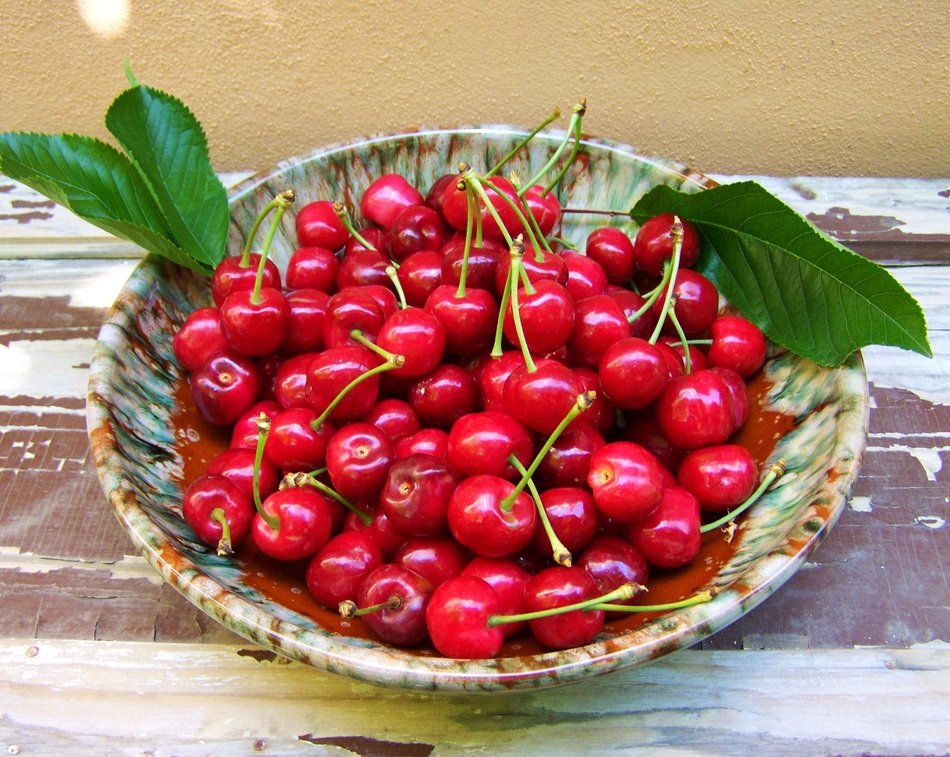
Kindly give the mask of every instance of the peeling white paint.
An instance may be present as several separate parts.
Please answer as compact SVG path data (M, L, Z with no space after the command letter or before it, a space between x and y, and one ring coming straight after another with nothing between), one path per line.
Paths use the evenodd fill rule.
M871 497L859 496L853 496L849 501L849 505L852 510L856 512L872 512L872 506Z
M923 525L934 530L944 527L946 523L945 519L937 516L916 516L914 520L915 524Z
M868 445L866 452L902 452L910 455L920 464L928 480L933 482L937 482L937 475L942 469L943 462L940 456L940 452L950 452L950 447L936 447L932 448L912 447L906 445L872 446Z

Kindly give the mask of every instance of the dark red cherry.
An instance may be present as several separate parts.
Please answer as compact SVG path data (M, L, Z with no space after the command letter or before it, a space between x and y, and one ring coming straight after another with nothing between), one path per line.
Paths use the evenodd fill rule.
M406 540L407 536L394 525L383 512L381 510L371 513L371 521L367 524L360 516L353 512L347 512L344 521L344 531L354 531L363 533L375 543L382 552L386 561L391 558Z
M629 283L633 276L635 265L634 247L632 242L625 232L618 228L606 226L596 229L589 234L585 246L586 255L599 264L605 273L609 282L618 285L625 285Z
M446 233L445 225L439 213L426 205L422 204L406 207L397 215L388 229L389 254L395 261L403 261L416 252L423 250L438 250L442 244Z
M411 254L403 261L398 270L397 275L408 305L412 306L421 307L425 305L432 291L441 286L443 277L442 273L443 257L437 252L433 250L421 250Z
M735 431L743 427L748 419L749 409L749 401L747 385L740 375L730 368L711 367L709 370L723 380L729 390L732 401L733 421L733 430Z
M353 249L346 252L340 261L336 279L336 289L340 290L350 287L357 287L369 284L387 286L391 283L386 271L391 264L390 259L382 252L378 250L362 249Z
M389 468L379 498L379 507L397 528L409 536L420 537L438 536L447 532L447 513L449 500L458 482L458 478L452 471L445 460L428 454L414 454L392 463Z
M627 337L616 342L606 349L601 358L598 369L600 384L607 398L618 407L627 410L636 409L646 406L658 397L666 385L670 376L667 364L658 347L645 340L635 337Z
M300 247L294 251L289 260L285 274L285 286L289 289L316 289L330 294L334 289L339 265L339 261L334 252L326 247Z
M318 551L309 564L306 575L306 583L311 594L325 607L336 610L340 602L357 596L359 588L366 576L375 569L384 564L383 553L369 535L361 531L343 531L332 538Z
M409 436L398 439L395 443L395 459L400 460L415 454L427 454L447 461L448 435L444 430L433 428L425 428Z
M513 560L502 558L493 558L477 556L470 561L462 571L462 575L476 577L486 582L495 592L499 601L498 614L505 615L521 614L524 610L524 592L531 575ZM520 632L525 626L524 622L500 624L504 637L510 638Z
M539 465L537 475L547 488L585 486L590 467L590 460L595 451L605 445L604 437L591 425L583 419L579 419L562 433L554 443Z
M358 344L352 337L353 330L359 330L367 339L374 340L387 317L375 296L364 287L348 287L333 294L328 300L322 326L322 334L324 345L329 348Z
M387 173L374 180L361 195L360 208L363 217L386 230L391 226L402 211L409 207L423 205L424 199L417 189L402 176L394 173Z
M425 204L440 213L442 212L442 205L444 195L449 186L457 184L459 177L456 173L440 175L431 185L425 197Z
M686 455L679 467L677 477L680 486L690 491L698 500L703 512L722 512L743 503L757 487L758 469L754 456L744 447L737 444L724 444L701 448Z
M427 580L403 566L385 563L368 574L361 585L357 598L358 607L368 608L380 605L384 606L361 617L380 639L389 644L406 647L420 644L428 638L424 614L434 588Z
M439 652L448 658L481 659L493 658L500 650L504 640L503 626L490 627L489 622L490 616L499 614L500 604L497 594L484 580L473 576L459 576L445 582L435 590L426 610L426 622L430 640Z
M384 230L373 226L357 229L361 239L354 236L350 237L344 249L343 258L352 253L375 252L388 261L388 238ZM340 280L338 275L338 288L340 288Z
M409 403L403 400L395 398L386 398L377 402L367 414L363 420L376 426L382 430L395 442L400 439L418 432L422 427L419 416Z
M304 354L294 355L281 362L278 367L274 380L273 392L274 398L283 408L296 407L309 407L307 390L308 372L311 361L316 357L315 353L309 352Z
M645 222L638 231L634 243L634 252L637 265L646 272L658 276L662 275L665 263L673 258L674 242L671 232L674 221L674 214L661 214ZM683 236L680 257L680 268L691 268L698 260L700 249L700 240L695 228L689 221L682 220Z
M175 335L173 341L173 350L178 363L186 372L194 372L203 366L212 357L228 350L229 346L221 328L219 312L215 307L202 307L192 312L186 319Z
M466 287L490 290L495 291L496 272L500 262L507 254L501 247L492 245L490 240L484 240L482 246L471 245L467 262ZM443 246L442 250L443 258L442 271L443 283L457 288L465 262L464 253L464 242L453 241Z
M405 567L427 579L433 587L437 588L447 580L460 574L470 557L466 550L451 538L415 537L407 540L393 556L392 562Z
M568 271L567 290L576 301L597 295L603 295L606 291L608 282L606 274L598 262L582 254L574 252L564 252L561 256L564 261Z
M625 533L627 538L652 566L665 569L678 568L692 561L698 554L701 547L700 516L698 500L688 491L678 486L670 486L665 489L660 506L652 513L643 519L626 527Z
M214 475L222 475L238 486L249 498L253 498L253 480L256 455L254 449L244 449L232 448L219 453L208 465L206 473ZM279 471L265 458L261 463L258 470L258 484L260 497L266 497L278 488L279 480Z
M478 390L474 379L469 372L460 366L449 363L443 363L427 374L419 378L410 387L406 398L425 426L448 429L461 416L475 411L478 403Z
M281 347L282 351L286 354L294 355L318 351L323 348L323 324L330 295L318 289L297 289L287 293L286 298L288 309L287 333Z
M529 281L535 284L542 280L550 280L566 287L568 280L568 270L565 262L561 255L543 250L537 252L532 246L526 246L521 264ZM500 296L507 285L510 272L510 253L501 255L495 273L495 290ZM519 287L523 284L519 277Z
M673 378L666 385L656 405L656 416L661 429L673 445L684 450L691 450L706 446L724 443L733 431L735 419L732 404L732 396L729 388L720 376L710 370L704 370Z
M295 222L298 245L302 247L322 247L336 252L345 245L350 237L349 233L334 209L334 203L328 200L320 200L301 206L296 215Z
M603 534L597 537L581 552L575 564L587 571L593 579L600 594L605 594L618 588L627 582L644 586L648 584L649 568L647 561L633 545L625 539L614 535ZM630 600L623 600L618 604L636 604L640 598L634 598ZM609 616L621 616L627 613L610 613Z
M489 349L493 341L498 315L498 304L494 296L486 289L468 287L463 295L459 296L456 286L443 285L437 287L431 292L424 305L424 309L436 316L443 324L446 336L446 348L448 352L460 356L474 355Z
M222 353L213 357L201 368L192 374L190 380L191 394L196 407L203 417L212 424L226 426L235 422L259 397L262 387L262 381L254 363L248 358L228 353Z

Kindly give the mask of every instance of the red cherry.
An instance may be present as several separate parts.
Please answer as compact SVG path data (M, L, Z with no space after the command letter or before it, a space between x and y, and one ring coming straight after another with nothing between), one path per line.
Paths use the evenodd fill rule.
M526 427L507 413L495 411L484 411L465 415L454 423L448 434L448 462L464 476L473 476L477 474L487 474L507 479L514 479L521 476L508 460L512 454L526 466L531 463L534 453L534 444L530 433Z
M222 475L238 486L249 498L253 498L253 478L255 463L255 451L251 449L228 449L218 454L207 466L206 473L212 475ZM261 461L258 472L258 485L260 497L265 497L277 490L279 482L279 474L277 468L265 459Z
M308 407L307 386L309 365L316 355L310 352L299 355L293 355L280 363L274 378L273 392L274 398L283 408L296 407Z
M282 352L292 355L318 351L323 348L323 327L329 296L325 292L315 289L298 289L287 293L286 298L288 312L287 333L282 345Z
M712 367L708 369L723 380L729 390L732 401L733 421L733 431L740 429L745 425L749 412L749 402L747 386L741 376L733 370L728 368Z
M231 348L240 354L255 357L268 355L277 351L284 342L289 326L289 308L285 297L280 290L270 287L261 289L257 296L250 290L240 290L230 293L219 308L222 330Z
M567 290L576 301L597 295L603 295L606 291L608 282L606 273L597 261L582 254L574 252L564 252L561 256L564 261L568 271Z
M684 332L688 337L700 335L708 329L716 318L719 308L719 294L714 285L702 274L687 268L681 268L677 273L672 286L675 299L673 310ZM654 314L659 318L667 290L664 287L664 293L653 305ZM669 333L673 333L671 324L667 322L664 327Z
M288 289L315 289L329 293L334 290L339 265L339 261L333 251L324 247L300 247L294 251L289 260L285 274L285 284Z
M710 370L704 370L673 378L668 383L658 401L656 408L656 416L661 429L672 444L681 449L692 450L700 447L724 443L732 433L735 419L733 413L732 396L729 388L720 376Z
M530 578L525 591L525 612L533 612L560 607L596 598L599 594L593 579L583 568L555 566L544 570ZM605 614L600 610L574 611L529 621L532 634L542 645L552 649L564 649L583 645L592 641L603 626Z
M652 335L657 323L657 317L653 310L649 308L636 318L634 317L642 308L646 304L646 300L636 292L623 288L609 288L607 294L619 304L629 325L631 336L647 339Z
M556 487L543 490L540 495L541 501L555 534L568 551L575 553L583 549L594 537L598 531L600 519L592 496L587 490L576 487ZM534 547L541 554L550 556L551 552L551 544L546 532L540 525L535 532Z
M303 559L314 555L329 539L333 525L333 507L321 494L310 488L294 487L274 492L263 501L263 510L268 516L276 518L278 522L277 529L270 526L260 514L255 515L251 530L253 541L262 553L279 560L290 561Z
M603 534L592 541L578 557L576 564L588 572L594 581L600 594L605 594L614 590L627 582L645 586L649 576L649 569L647 561L639 551L626 539L611 535ZM635 598L630 600L623 600L618 604L634 604L639 600ZM621 616L626 613L610 613L614 616Z
M359 229L358 232L362 241L354 236L349 239L344 249L343 256L344 258L348 255L356 253L369 252L376 252L385 259L388 259L388 239L385 230L372 226ZM343 288L339 285L340 280L338 275L338 288Z
M499 613L500 603L496 592L482 579L472 576L458 576L447 581L435 590L426 610L426 622L430 640L440 653L449 658L483 659L494 657L500 650L504 640L503 627L489 627L490 617Z
M504 411L506 407L504 396L504 388L510 375L518 368L525 365L523 354L519 351L506 351L499 357L488 360L482 368L478 380L482 407L488 411Z
M322 247L336 252L345 245L350 236L348 231L335 211L333 202L326 200L320 200L301 206L296 215L295 224L298 244L302 247Z
M486 289L468 287L463 295L459 296L455 286L441 285L432 290L424 305L425 310L436 316L443 325L446 336L446 348L448 352L461 356L473 355L487 350L492 344L498 316L498 304L493 295Z
M612 345L620 340L630 336L630 328L622 308L614 298L608 295L602 294L585 298L576 303L574 327L568 342L571 357L575 364L596 369L604 352Z
M367 339L374 340L387 316L377 300L365 287L347 287L333 294L328 300L322 327L323 342L327 348L358 344L352 337L353 330L359 330Z
M261 256L256 253L250 253L246 266L241 264L242 256L231 256L223 259L216 267L212 277L211 288L212 296L216 306L220 308L227 296L236 291L251 290L255 287ZM279 270L274 262L269 259L265 262L260 286L280 290L281 286Z
M440 213L442 212L442 204L444 195L449 186L456 184L459 179L458 174L445 174L440 176L433 182L428 191L424 200L425 204Z
M516 491L514 485L505 479L492 475L476 475L462 481L452 494L448 508L448 521L450 530L457 541L477 554L489 557L504 557L518 552L531 542L537 521L537 511L530 497L523 492L517 492L506 511L504 502Z
M425 454L414 454L392 463L389 468L379 498L380 508L397 528L408 536L421 537L438 536L447 532L447 513L449 500L458 482L457 476L453 473L444 459Z
M497 614L506 615L521 614L524 610L524 598L525 588L532 575L511 559L483 557L479 556L472 559L462 571L462 575L476 577L482 580L494 589L499 602ZM520 632L526 626L523 621L498 625L506 638L510 638Z
M268 460L276 467L286 472L306 472L322 467L326 459L328 443L336 431L330 422L324 422L315 427L317 415L311 408L295 407L283 411L274 417L265 443L264 453Z
M356 531L364 534L373 541L381 551L385 559L389 560L405 542L408 537L394 525L382 511L378 511L372 514L371 521L367 524L360 516L353 512L347 512L344 521L344 531Z
M442 271L443 257L437 252L433 250L421 250L413 253L403 261L398 270L397 275L405 296L407 303L412 306L421 307L425 305L432 291L441 286L443 277Z
M506 408L511 415L529 428L542 434L550 435L573 407L583 390L573 371L562 363L549 359L539 359L533 372L523 365L512 372L505 384L504 397Z
M677 486L670 486L665 489L660 506L652 513L640 521L628 525L625 532L628 539L652 566L665 569L677 568L687 564L695 558L701 547L699 503L689 491Z
M444 430L433 428L424 428L412 435L398 439L395 443L395 459L400 460L415 454L426 454L447 461L448 435Z
M392 562L403 566L425 578L435 589L451 578L459 575L469 559L468 553L456 542L450 538L418 537L407 540L393 557Z
M360 202L360 209L363 216L384 229L388 229L394 222L402 211L411 206L423 205L424 199L417 189L410 184L403 176L393 173L389 173L381 176L373 181L362 194Z
M674 242L671 232L674 221L674 214L661 214L645 222L639 229L634 242L634 252L637 265L646 272L658 276L662 275L665 263L673 258ZM694 226L687 221L681 220L683 235L680 257L680 268L691 268L698 259L700 248L699 236Z
M586 485L592 454L606 444L604 437L589 423L579 419L565 430L553 444L539 465L537 473L540 480L549 488L569 486L573 487Z
M547 238L561 219L561 204L553 191L545 193L543 186L533 185L523 193L523 203L536 220L542 235Z
M600 264L610 283L621 285L627 285L633 276L635 265L634 247L629 237L619 228L606 226L596 229L589 234L586 242L585 251L588 257Z
M182 502L182 517L192 528L200 540L211 547L218 548L227 553L240 546L249 533L254 514L254 506L248 494L235 483L222 475L206 474L197 478L186 490ZM230 540L223 544L224 530L220 519L227 521Z
M383 555L377 544L363 531L344 531L331 538L317 553L309 564L306 575L306 582L310 592L323 606L335 610L340 602L355 597L361 584L367 575L384 563Z
M575 303L565 287L551 280L543 279L534 284L534 292L529 294L523 288L519 288L518 297L520 318L525 341L530 352L537 354L552 352L565 345L573 330L575 318ZM504 318L504 334L511 344L518 345L519 339L515 326L512 311L512 303L510 299Z
M636 337L628 337L616 342L606 349L601 358L598 371L600 383L607 398L617 406L627 410L636 409L646 406L658 397L666 385L670 376L666 361L660 352L659 348L647 341Z
M566 287L569 275L567 265L561 255L543 250L539 252L527 244L521 263L529 281L535 284L542 280L549 280ZM504 253L499 260L495 272L495 290L500 295L504 290L509 279L511 258L510 254Z
M764 363L767 353L767 344L763 333L756 325L744 318L733 315L724 315L716 319L710 327L712 342L707 357L711 366L726 368L736 371L740 376L748 378L757 372Z
M357 287L369 284L387 286L391 284L386 270L391 264L390 259L382 251L374 249L353 249L346 252L340 261L336 278L336 289L341 290L351 287Z
M393 444L386 433L369 423L353 423L339 429L328 441L326 457L326 468L333 487L339 494L352 501L371 500L378 496L385 482L388 470L394 459Z
M241 448L256 449L259 434L257 425L259 416L263 413L270 420L283 409L275 400L262 400L254 403L239 415L233 426L230 443L230 448Z
M752 494L757 485L758 471L755 459L745 447L735 444L725 444L701 448L686 455L678 469L677 476L680 486L690 491L698 500L703 512L722 512L742 503Z
M508 254L498 245L493 245L490 240L483 240L482 246L471 245L467 262L466 287L495 290L496 273L500 262ZM442 247L443 258L442 271L443 283L454 288L459 284L464 263L464 241L453 240Z
M392 376L414 378L429 373L440 363L445 349L446 339L445 328L437 317L422 308L408 307L393 314L382 325L376 339L377 346L389 352L403 356L404 362L401 366L390 371Z
M203 307L192 312L186 319L175 335L173 341L173 351L178 362L185 371L193 372L201 368L212 357L228 350L229 346L221 328L218 310L213 307Z
M364 418L365 422L371 423L382 430L395 442L404 437L414 434L420 430L422 426L418 415L408 402L395 398L387 398L377 402Z
M228 353L223 353L213 357L201 368L193 373L190 379L191 394L196 407L203 417L212 424L225 426L234 423L259 397L262 387L261 379L256 367L248 358Z
M325 350L310 361L307 380L307 398L312 409L317 413L323 413L350 384L380 364L379 356L360 346L345 346ZM371 375L351 387L330 413L329 418L337 422L342 422L361 419L367 414L376 402L379 392L379 375Z
M644 518L658 506L662 498L663 486L663 470L661 465L651 453L635 443L620 441L610 443L593 453L588 479L597 506L604 515L618 522L632 522Z
M497 175L491 177L483 186L489 201L512 238L524 230L515 212L501 197L499 193L504 193L509 199L520 205L517 191L509 180ZM442 212L451 227L464 231L468 222L468 208L467 189L459 190L456 184L449 184L443 197ZM504 236L490 212L479 199L478 206L480 210L483 233L488 239L503 240Z

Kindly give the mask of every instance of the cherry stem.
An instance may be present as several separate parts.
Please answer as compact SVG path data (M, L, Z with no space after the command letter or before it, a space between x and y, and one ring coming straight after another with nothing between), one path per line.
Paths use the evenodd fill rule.
M343 203L337 202L333 202L333 210L351 236L361 245L367 249L375 251L378 249L362 236L353 225L352 220L346 207Z
M700 533L707 533L727 525L751 506L760 498L776 479L780 478L786 471L786 462L783 457L776 462L770 465L756 490L740 505L717 520L700 527Z
M525 186L525 191L531 186L539 182L543 176L547 174L557 162L567 145L569 141L574 135L577 129L578 122L583 116L586 111L586 100L582 98L580 102L575 105L563 139L555 151L544 166L537 172Z
M263 276L268 258L268 254L282 217L286 211L295 200L295 192L289 189L278 194L275 200L277 210L260 253L260 259L255 280L255 284L250 298L251 302L256 305L260 302L260 297L263 281Z
M542 197L551 192L554 187L558 185L563 178L567 171L574 162L579 149L580 142L582 137L582 124L581 124L583 112L577 118L573 134L572 150L567 160L563 162L561 169L545 188L542 194Z
M629 323L633 323L650 309L663 292L664 288L670 282L672 267L668 262L664 267L663 275L660 281L655 288L648 293L642 306L627 319Z
M458 287L455 296L460 299L466 295L466 288L468 271L472 242L472 237L475 224L475 217L477 213L477 204L474 192L468 189L468 184L466 184L467 215L466 232Z
M621 216L630 217L629 211L624 211L601 209L563 207L561 210L562 213L587 214L594 215L601 215L613 217Z
M677 316L675 312L675 307L671 307L668 313L669 320L673 325L681 341L683 348L683 356L684 370L686 374L690 374L692 367L692 360L690 352L688 340ZM675 306L675 294L672 301Z
M400 309L407 309L408 305L402 284L398 277L397 269L395 265L387 265L385 272L393 284L395 290L399 301Z
M368 370L351 380L334 398L318 417L312 421L310 425L314 430L318 430L348 393L361 383L374 376L403 366L405 362L404 356L390 353L365 339L358 330L354 330L353 338L368 347L373 351L384 356L385 362Z
M502 501L501 506L502 511L506 512L510 510L515 499L531 478L553 445L568 426L578 415L590 408L596 398L596 392L588 391L578 395L574 404L541 447L532 462L522 474L522 478L511 493ZM510 463L512 458L508 458Z
M552 113L534 129L531 133L526 136L510 151L487 172L486 178L491 177L499 171L544 128L560 117L561 113L559 108L555 107Z
M342 495L331 487L319 480L318 476L325 472L327 468L322 468L306 473L300 472L287 474L282 480L280 484L281 489L292 487L310 486L336 501L353 514L360 518L364 525L369 526L372 522L372 518L366 513L353 504Z
M503 624L530 621L567 613L595 609L599 609L598 605L630 599L644 588L639 584L628 582L613 590L598 597L567 605L529 612L509 615L491 615L488 619L488 627L494 627Z
M555 563L564 567L572 567L572 557L571 553L555 533L546 510L542 502L537 488L532 478L528 477L527 486L537 509L541 523L552 549L552 556ZM528 471L515 456L511 454L509 462L523 477Z
M512 317L520 348L529 373L535 373L537 368L529 349L525 338L520 315L519 300L519 272L522 266L521 262L524 252L524 247L520 236L510 250L510 265L508 286L510 287L510 300ZM499 317L504 319L504 311Z
M279 202L277 198L270 201L256 218L248 234L239 264L240 267L245 268L250 267L250 257L252 245L262 223L272 210L278 206Z
M477 175L475 174L470 165L466 163L462 163L460 167L462 178L467 187L471 187L475 192L495 222L509 247L513 245L514 241L490 200L485 189ZM495 193L504 196L500 191ZM480 212L478 216L480 219Z
M371 614L381 610L394 610L399 608L402 603L402 599L396 595L391 595L386 601L365 607L361 608L352 600L345 600L339 603L338 607L338 611L341 617L346 619Z
M551 254L550 248L544 239L536 220L530 211L525 215L520 205L503 192L497 191L496 193L502 201L506 203L510 209L514 212L528 236L528 240L535 251L535 259L539 262L543 262L542 248L546 249ZM496 222L500 224L500 220L496 217ZM481 184L481 179L476 178Z
M673 286L680 263L683 238L683 227L679 216L675 216L670 232L673 239L673 250L672 261L664 272L664 278L668 278L663 305L653 333L648 341L652 344L658 339L668 314L673 304Z
M628 612L632 613L639 612L643 613L650 612L664 612L688 607L709 602L716 594L715 590L710 589L698 593L688 598L674 602L651 605L634 605L616 604L605 602L591 608L611 612Z
M258 417L256 422L258 431L258 437L255 452L255 457L252 475L252 489L255 508L258 514L267 525L274 531L278 531L280 526L280 517L265 512L261 499L259 481L266 440L270 430L271 422L267 415L262 412Z
M221 526L222 531L222 535L216 547L216 554L219 556L229 556L233 554L233 548L231 540L231 535L230 526L222 507L215 507L210 514L210 518Z

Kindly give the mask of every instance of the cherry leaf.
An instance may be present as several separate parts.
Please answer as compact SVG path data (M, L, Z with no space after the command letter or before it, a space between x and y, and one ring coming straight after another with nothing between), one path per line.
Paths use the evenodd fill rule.
M919 304L886 269L856 254L825 235L810 222L755 182L743 181L688 195L666 186L655 187L639 200L629 214L639 223L661 213L673 213L692 223L700 234L704 248L696 269L712 280L721 293L773 341L821 365L838 365L859 348L873 344L896 346L932 357L924 316Z

